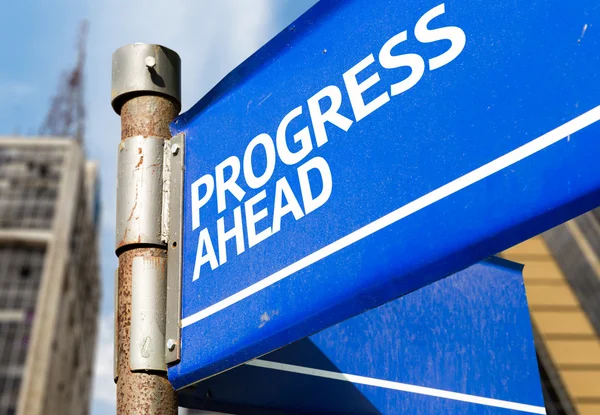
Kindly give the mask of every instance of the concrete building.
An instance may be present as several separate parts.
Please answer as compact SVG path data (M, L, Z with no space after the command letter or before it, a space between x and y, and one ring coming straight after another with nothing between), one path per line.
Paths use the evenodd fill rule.
M97 235L98 207L97 166L86 161L80 144L72 140L56 138L0 138L0 414L40 415L45 414L87 414L89 406L100 294Z

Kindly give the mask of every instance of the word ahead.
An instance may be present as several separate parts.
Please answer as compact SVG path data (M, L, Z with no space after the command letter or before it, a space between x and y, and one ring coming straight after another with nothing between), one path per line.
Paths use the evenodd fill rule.
M182 328L181 361L169 369L170 382L178 389L256 358L447 276L600 204L600 184L596 156L600 151L600 80L595 72L600 63L600 32L583 28L600 26L600 21L581 21L594 2L549 0L544 6L501 0L490 9L488 2L471 0L400 2L381 0L352 0L336 2L322 1L242 64L172 125L173 134L185 134L182 257Z

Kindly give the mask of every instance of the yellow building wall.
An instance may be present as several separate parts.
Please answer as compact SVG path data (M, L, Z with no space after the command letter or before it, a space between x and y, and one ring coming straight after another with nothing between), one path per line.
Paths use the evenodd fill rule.
M600 341L575 295L541 236L537 236L506 251L501 255L505 258L525 265L524 270L524 277L527 295L532 321L540 336L573 404L579 415L600 415Z

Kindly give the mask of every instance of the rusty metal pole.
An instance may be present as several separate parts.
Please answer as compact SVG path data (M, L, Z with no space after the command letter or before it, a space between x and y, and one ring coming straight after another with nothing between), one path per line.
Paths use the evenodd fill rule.
M117 414L152 414L171 415L177 413L177 395L166 377L165 348L166 267L167 247L162 236L163 152L165 141L171 138L169 124L180 111L180 58L175 52L158 45L134 44L117 49L113 55L112 106L121 117L121 136L118 159L116 254L120 260L116 285L115 378L117 385Z

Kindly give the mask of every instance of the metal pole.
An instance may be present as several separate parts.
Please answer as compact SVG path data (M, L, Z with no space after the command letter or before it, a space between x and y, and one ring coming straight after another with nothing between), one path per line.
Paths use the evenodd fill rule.
M163 178L163 146L171 138L169 124L180 111L180 58L175 52L158 45L135 44L122 47L113 53L112 106L121 117L121 138L118 159L116 252L119 260L119 267L116 285L115 336L115 380L117 384L117 414L154 414L169 415L177 413L177 395L166 377L165 350L166 265L167 247L161 237Z

